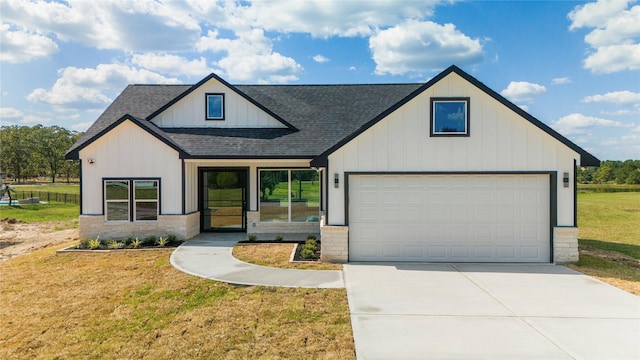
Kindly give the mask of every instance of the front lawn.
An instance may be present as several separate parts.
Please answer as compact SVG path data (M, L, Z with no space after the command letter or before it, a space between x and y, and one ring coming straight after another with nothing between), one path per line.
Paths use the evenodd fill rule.
M79 214L79 205L73 204L51 203L49 204L30 204L11 206L0 206L0 219L9 218L14 218L21 221L29 223L39 222L60 221L74 222L77 227L77 222Z
M640 192L619 192L617 193L578 193L578 222L579 230L580 262L569 267L640 296Z
M346 291L342 289L298 289L250 286L238 287L188 275L173 268L168 261L170 251L112 253L104 254L55 254L53 250L46 249L0 263L0 300L0 358L81 358L220 359L287 358L308 359L317 358L354 359L354 349Z

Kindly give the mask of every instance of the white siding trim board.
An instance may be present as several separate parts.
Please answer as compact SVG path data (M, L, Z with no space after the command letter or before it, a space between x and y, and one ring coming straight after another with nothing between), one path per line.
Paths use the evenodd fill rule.
M347 229L349 226L349 213L350 201L349 197L350 191L350 177L360 175L441 175L480 175L484 176L499 175L548 175L549 179L549 250L549 254L548 263L554 263L554 236L557 225L557 171L498 171L480 172L476 171L464 172L431 172L427 171L391 172L382 171L348 172L344 172L343 191L344 189L344 224ZM348 249L351 243L351 231L348 242ZM348 261L353 261L351 254L348 254Z

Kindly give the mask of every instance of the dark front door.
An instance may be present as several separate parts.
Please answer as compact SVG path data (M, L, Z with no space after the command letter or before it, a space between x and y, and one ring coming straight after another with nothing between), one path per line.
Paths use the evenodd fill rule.
M208 231L246 231L246 209L247 169L221 169L201 169L200 174L200 194L201 230L205 232Z

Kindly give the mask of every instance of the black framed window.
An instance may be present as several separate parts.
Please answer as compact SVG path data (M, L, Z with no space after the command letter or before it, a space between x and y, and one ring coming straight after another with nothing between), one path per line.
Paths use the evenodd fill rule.
M206 99L206 120L224 120L225 116L224 101L224 94L218 93L216 94L212 93L208 93L205 95Z
M430 121L430 134L432 137L437 136L459 136L468 137L470 134L469 128L470 114L470 98L431 98Z
M159 179L104 179L104 186L105 212L105 219L110 222L119 221L157 221L159 210Z

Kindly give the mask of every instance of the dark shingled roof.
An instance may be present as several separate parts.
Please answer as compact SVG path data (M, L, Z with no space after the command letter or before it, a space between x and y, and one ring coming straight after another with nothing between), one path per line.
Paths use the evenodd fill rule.
M452 72L456 73L550 135L580 154L582 166L599 166L599 160L555 131L457 67L451 66L425 84L308 85L230 85L213 74L194 85L130 85L123 91L67 153L68 159L78 159L80 150L124 120L125 114L137 118L133 121L179 152L182 158L311 158L313 166L324 166L328 155L393 111ZM165 108L196 89L213 76L217 79L285 124L287 128L236 129L218 128L160 128L147 119L154 117Z

